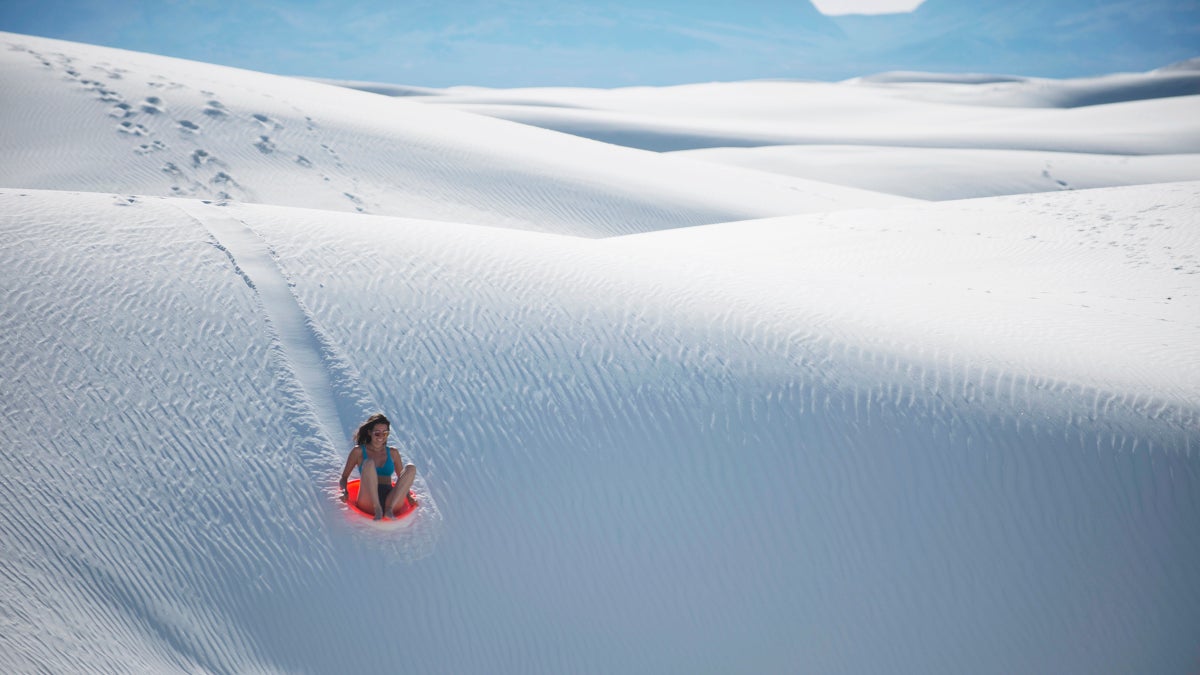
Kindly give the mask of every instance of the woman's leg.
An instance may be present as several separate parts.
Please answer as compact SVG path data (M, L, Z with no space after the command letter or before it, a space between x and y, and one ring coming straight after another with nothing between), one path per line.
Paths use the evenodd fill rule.
M399 509L403 504L413 484L416 473L416 467L412 464L407 464L397 476L397 480L391 492L388 497L387 503L384 508L385 512L394 516Z
M379 504L378 491L378 478L373 460L368 458L361 466L361 474L360 487L356 503L359 509L367 513L373 513L376 521L383 517L383 505Z

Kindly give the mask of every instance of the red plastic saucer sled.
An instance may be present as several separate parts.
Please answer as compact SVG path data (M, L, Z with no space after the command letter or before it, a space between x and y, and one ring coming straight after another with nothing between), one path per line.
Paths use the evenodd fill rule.
M347 487L348 498L347 502L350 507L350 511L359 516L374 519L374 514L360 510L357 506L357 499L360 487L360 479L348 480ZM395 514L391 517L395 519L400 519L406 517L416 510L419 505L413 492L410 490L406 499L398 508Z

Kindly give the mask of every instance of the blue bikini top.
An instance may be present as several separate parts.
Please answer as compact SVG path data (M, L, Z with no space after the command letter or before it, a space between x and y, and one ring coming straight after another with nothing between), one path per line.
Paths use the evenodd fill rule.
M376 466L376 472L379 477L384 477L390 480L391 477L394 472L394 463L392 455L392 447L387 448L387 461L381 466ZM360 472L368 457L365 445L358 446L362 452L362 459L360 462Z

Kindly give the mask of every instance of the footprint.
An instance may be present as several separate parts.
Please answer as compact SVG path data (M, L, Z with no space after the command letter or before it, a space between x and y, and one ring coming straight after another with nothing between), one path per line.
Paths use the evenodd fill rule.
M325 144L321 144L321 146L334 160L336 167L340 168L344 168L344 166L340 159L340 157L336 150Z
M212 165L226 168L226 164L204 149L196 149L191 156L193 166L197 168L208 165Z
M1048 163L1045 169L1044 167L1041 175L1045 179L1051 181L1057 185L1060 190L1070 190L1072 189L1066 181L1055 178L1052 174L1050 170L1052 168Z
M118 125L117 132L124 133L136 136L145 136L151 133L144 125L135 123L128 121L123 121Z
M241 187L231 175L224 171L220 171L212 177L209 182L214 185L227 186L240 189ZM225 198L229 198L227 194Z
M167 149L168 146L161 140L156 140L151 143L142 143L134 152L140 155L143 155Z
M152 96L145 99L140 106L142 111L153 115L162 114L164 111L162 106L164 102L158 97Z
M153 76L157 80L146 82L147 86L158 89L176 89L185 87L180 83L167 80L163 76Z
M343 192L344 196L348 198L355 206L356 210L359 212L364 212L363 201L357 196L348 192Z
M99 100L103 102L120 103L124 103L124 98L117 91L106 88L101 82L94 80L80 80L80 84L86 89L96 93Z
M306 168L312 168L313 165L312 162L305 157L301 155L296 157L296 163Z
M268 136L263 135L259 137L259 141L254 144L263 154L270 154L274 152L277 146L272 142Z
M129 71L125 68L115 67L106 62L104 62L92 66L92 70L96 70L102 72L110 79L123 79L123 74Z
M225 107L219 100L209 100L202 112L209 117L218 118L228 115L227 109Z
M180 120L178 123L180 130L185 133L198 134L201 128L196 124L188 120Z
M283 125L264 114L258 113L252 115L253 119L266 128L273 130L280 130L284 128Z
M38 52L25 46L18 44L9 43L9 51L22 52L30 55L41 63L45 67L53 68L53 63Z
M128 103L120 102L115 105L109 112L109 116L119 119L123 119L132 116L136 114Z
M38 52L24 45L9 43L9 51L23 52L28 54L40 62L44 66L49 67L53 67L53 64L44 56Z

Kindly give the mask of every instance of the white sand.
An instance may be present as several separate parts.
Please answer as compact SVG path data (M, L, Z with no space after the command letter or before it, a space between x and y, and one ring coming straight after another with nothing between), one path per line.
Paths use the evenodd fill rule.
M676 130L684 114L704 118L681 134L742 138L742 147L665 156L472 114L483 103L422 102L140 54L0 33L0 671L439 672L1185 673L1194 670L1200 621L1200 186L1193 95L1067 109L949 103L961 82L923 82L920 98L894 84L743 83L648 90L486 92L604 121L617 135ZM413 519L383 527L352 517L334 496L347 436L366 413L382 409L420 473ZM860 151L822 135L816 146L744 149L780 129L833 129ZM807 165L863 152L866 180L816 183ZM958 194L1044 193L943 201L953 195L922 186L963 173ZM772 106L774 87L821 87Z
M1013 150L917 148L807 145L748 148L718 148L686 151L676 154L737 166L929 200L945 200L1193 180L1200 180L1200 154L1169 154L1140 156ZM919 165L919 180L914 179L914 164Z
M418 92L408 99L485 114L627 146L676 153L691 158L920 199L939 200L1200 179L1200 71L1179 69L1071 80L926 73L890 73L835 83L763 81L612 90L556 89L491 90L465 87ZM379 86L372 89L393 95L415 94ZM368 83L344 83L349 87L372 88Z

